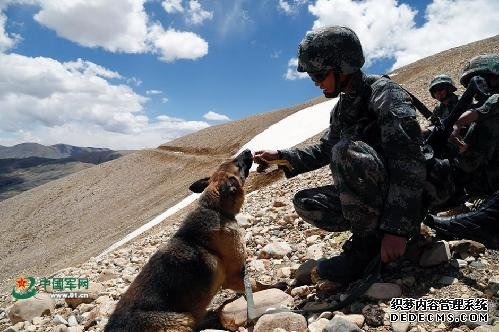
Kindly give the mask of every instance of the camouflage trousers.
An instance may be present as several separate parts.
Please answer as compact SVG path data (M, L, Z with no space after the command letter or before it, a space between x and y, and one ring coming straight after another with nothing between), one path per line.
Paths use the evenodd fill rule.
M301 190L295 194L293 201L296 211L301 218L311 224L324 230L336 232L350 230L355 234L363 237L376 233L379 227L379 221L387 190L387 172L382 158L372 147L361 141L342 140L333 147L330 167L333 175L334 185L328 185L321 187Z

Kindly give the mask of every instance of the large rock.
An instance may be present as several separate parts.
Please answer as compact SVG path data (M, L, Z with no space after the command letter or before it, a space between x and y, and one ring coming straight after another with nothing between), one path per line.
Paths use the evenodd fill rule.
M270 314L266 314L261 317L258 321L254 328L253 332L262 332L273 331L274 329L281 328L287 331L307 332L307 323L305 317L299 314L290 312L280 312L282 313Z
M51 298L49 294L41 293L30 299L16 301L9 312L9 318L11 322L16 323L24 321L31 321L35 317L46 315L50 315L54 311L55 307L55 301Z
M424 251L420 258L419 264L423 267L427 267L434 266L446 263L450 260L451 256L450 250L448 242L444 241L437 241Z
M269 289L257 292L253 294L255 306L255 310L258 317L264 314L267 309L276 308L289 307L293 305L293 298L289 295L278 289ZM238 329L238 327L246 325L247 319L247 303L243 296L240 298L225 305L220 313L220 320L223 326L228 329L234 331Z
M400 286L396 284L390 283L374 283L369 288L365 295L372 299L377 300L387 300L393 298L397 298L401 296L402 292Z
M325 327L323 331L326 332L362 332L362 330L354 323L346 319L342 316L340 315L336 315Z

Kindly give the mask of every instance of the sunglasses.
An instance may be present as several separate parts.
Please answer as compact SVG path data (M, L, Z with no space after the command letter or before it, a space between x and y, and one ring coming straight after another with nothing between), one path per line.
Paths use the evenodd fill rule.
M328 75L330 71L320 71L316 72L308 72L308 74L313 81L317 83L320 83L325 80L325 79Z

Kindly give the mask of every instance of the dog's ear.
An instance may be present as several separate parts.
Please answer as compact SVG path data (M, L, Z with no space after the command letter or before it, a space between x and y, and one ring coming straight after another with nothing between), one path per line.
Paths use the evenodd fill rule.
M202 193L207 186L209 185L209 181L210 177L206 177L198 180L192 184L190 185L189 190L190 190L195 193Z
M219 192L221 197L223 198L227 198L236 194L237 190L240 185L238 181L235 177L231 177L227 179L227 181L222 182L219 188Z

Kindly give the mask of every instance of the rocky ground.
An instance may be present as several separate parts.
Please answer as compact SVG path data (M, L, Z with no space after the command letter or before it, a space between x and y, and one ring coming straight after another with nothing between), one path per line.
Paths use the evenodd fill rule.
M231 291L222 291L214 299L202 329L253 331L375 331L497 331L499 327L493 317L499 316L497 305L499 285L499 260L497 252L491 251L476 243L437 242L428 236L408 258L386 269L378 283L372 286L364 296L340 311L332 312L325 310L316 314L301 314L285 312L264 315L253 325L247 321L245 300ZM325 233L307 224L295 213L291 203L292 194L301 188L323 185L329 178L328 169L324 168L289 180L280 180L271 185L249 193L238 220L245 232L249 274L261 285L272 285L280 282L284 291L274 288L255 293L256 310L261 315L269 307L320 308L341 300L349 293L349 289L339 289L325 282L312 283L310 279L310 267L316 259L337 254L349 233ZM95 257L81 265L60 270L55 276L89 277L89 299L55 300L49 297L51 288L37 295L36 299L13 301L10 295L3 295L0 307L0 331L102 331L119 298L151 255L172 235L181 219L193 207L190 207L135 241L102 257ZM457 323L391 324L388 319L390 297L435 298L487 298L489 302L489 325L477 325L473 323Z

